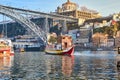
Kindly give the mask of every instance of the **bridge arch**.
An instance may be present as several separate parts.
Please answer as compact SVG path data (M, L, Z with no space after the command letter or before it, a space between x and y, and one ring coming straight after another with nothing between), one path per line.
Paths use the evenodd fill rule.
M8 17L16 21L21 24L26 28L28 28L33 31L36 35L42 39L45 44L46 41L46 35L44 31L34 23L28 19L21 15L17 12L14 11L14 10L1 6L0 7L0 14L6 15Z

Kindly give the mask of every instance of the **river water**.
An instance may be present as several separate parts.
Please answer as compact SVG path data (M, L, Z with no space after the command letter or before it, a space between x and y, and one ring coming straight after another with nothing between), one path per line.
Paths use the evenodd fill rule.
M0 60L0 80L120 80L120 70L118 70L117 63L118 60L116 59L117 55L115 51L75 51L73 56L66 56L52 55L48 55L43 52L29 52L15 53L15 55L10 57L1 57Z

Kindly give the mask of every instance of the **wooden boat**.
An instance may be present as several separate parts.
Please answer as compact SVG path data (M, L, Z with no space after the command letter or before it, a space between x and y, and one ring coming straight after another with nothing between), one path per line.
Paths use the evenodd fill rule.
M63 36L59 36L62 38L57 38L58 40L57 41L57 45L55 44L48 45L50 44L48 44L45 50L46 53L48 54L61 55L72 55L74 51L74 47L72 41L72 37L68 35L61 35ZM52 38L53 38L53 37L52 36ZM50 46L50 47L49 48L49 46ZM57 46L58 46L58 47L57 48Z
M3 56L9 56L14 54L13 47L11 40L2 38L0 40L0 56L3 57L1 56L5 57Z
M74 47L70 47L70 48L62 50L47 50L46 48L45 52L48 54L59 55L72 55L74 51Z

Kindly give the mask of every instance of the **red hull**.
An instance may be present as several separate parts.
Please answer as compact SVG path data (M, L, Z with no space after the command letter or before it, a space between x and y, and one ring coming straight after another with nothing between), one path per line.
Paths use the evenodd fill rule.
M72 55L74 52L74 47L72 47L69 51L63 52L63 55Z
M59 55L72 55L74 52L74 47L72 47L67 50L47 50L47 49L44 51L48 54Z
M0 57L5 56L9 56L14 55L14 51L10 51L12 50L9 48L7 49L0 49Z
M0 49L0 53L4 53L2 52L6 51L10 52L10 49Z
M5 57L3 56L8 56L12 54L14 54L14 52L12 50L13 44L12 46L12 41L8 39L4 38L0 38L0 56L3 57L1 56Z

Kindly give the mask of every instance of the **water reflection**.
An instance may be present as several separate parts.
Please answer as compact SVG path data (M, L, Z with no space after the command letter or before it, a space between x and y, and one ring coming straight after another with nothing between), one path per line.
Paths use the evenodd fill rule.
M11 73L10 72L10 68L11 68L13 64L14 56L8 56L6 57L0 57L0 79L8 79L9 78Z
M50 80L88 80L119 80L119 75L120 77L119 70L119 66L118 68L119 62L120 60L117 60L116 59L116 54L115 56L114 52L108 51L103 51L97 52L93 51L78 51L80 52L75 52L73 56L67 56L51 55L47 55L43 52L32 52L16 53L14 57L14 59L9 58L11 57L5 58L0 58L0 80L1 78L5 79L8 78L12 80ZM12 62L14 60L13 64ZM117 61L117 65L116 62L116 60Z
M118 72L119 80L120 80L120 55L117 55L116 59L117 63L116 61L117 64L116 64Z
M74 55L70 56L62 56L62 72L64 76L70 77L73 69L74 63Z
M67 78L71 77L72 72L74 65L74 55L72 56L58 56L48 55L44 55L46 56L45 59L45 67L46 65L45 69L46 67L45 71L46 69L47 79L46 77L47 80L54 79L65 79L66 76Z

